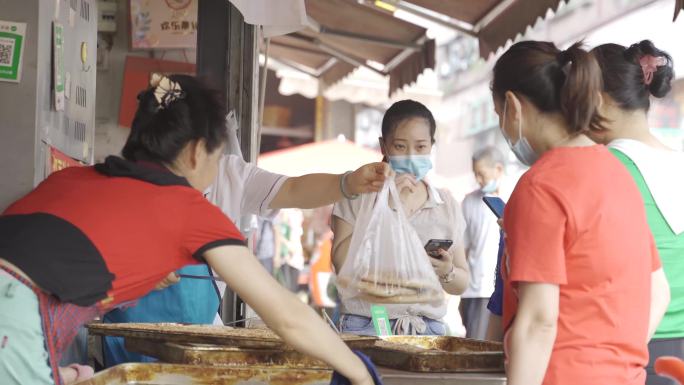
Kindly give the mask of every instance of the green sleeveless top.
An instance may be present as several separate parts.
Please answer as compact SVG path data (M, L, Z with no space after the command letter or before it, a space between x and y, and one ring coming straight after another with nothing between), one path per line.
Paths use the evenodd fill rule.
M636 164L624 153L615 149L611 149L612 153L626 166L636 183L644 200L648 223L653 234L665 274L670 286L671 300L666 313L653 338L658 339L680 338L684 337L684 233L677 235L671 229L657 205L643 177Z

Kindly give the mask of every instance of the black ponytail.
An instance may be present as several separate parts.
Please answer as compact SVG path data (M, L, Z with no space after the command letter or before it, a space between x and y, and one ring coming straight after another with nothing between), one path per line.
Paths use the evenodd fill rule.
M600 130L603 126L603 118L596 112L600 102L600 91L602 87L602 80L599 67L593 55L581 48L583 43L578 42L559 54L560 64L566 74L565 80L560 92L560 108L570 127L577 132L581 131L588 127L595 130Z
M617 103L620 108L628 110L649 109L651 95L657 98L665 97L671 90L674 77L673 62L670 54L658 49L650 40L645 40L627 47L616 44L605 44L598 46L592 50L596 57L602 71L604 82L604 91ZM665 65L656 67L650 84L646 84L646 80L640 62L643 56L661 57L665 58Z
M524 96L529 100L541 111L547 113L560 113L565 119L571 133L579 133L591 129L599 130L603 128L603 118L598 114L599 96L601 89L601 79L599 66L593 56L581 48L581 43L575 43L567 50L561 51L552 42L532 41L524 41L515 44L499 58L494 67L494 75L491 87L495 96L502 98L508 90Z
M191 141L204 140L207 152L212 152L221 146L227 139L227 132L225 128L226 107L219 92L208 87L194 77L185 75L170 75L168 79L179 84L182 90L180 97L160 107L154 94L154 88L150 88L140 93L138 97L139 103L129 136L122 152L124 158L131 161L144 160L167 164L173 163L184 147Z

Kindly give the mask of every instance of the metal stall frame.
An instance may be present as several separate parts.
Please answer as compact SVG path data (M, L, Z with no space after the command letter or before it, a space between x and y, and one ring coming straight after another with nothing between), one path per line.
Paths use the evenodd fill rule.
M256 162L258 151L258 106L259 96L257 30L255 26L246 24L242 15L228 0L198 0L197 73L223 92L229 110L235 110L237 120L239 125L238 135L245 162ZM242 300L228 287L224 294L221 310L221 317L225 323L232 323L245 318L246 308Z

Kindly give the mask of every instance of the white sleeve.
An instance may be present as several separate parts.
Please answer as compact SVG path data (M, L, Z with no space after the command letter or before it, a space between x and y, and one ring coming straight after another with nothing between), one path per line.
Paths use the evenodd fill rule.
M346 222L352 226L354 226L356 222L356 218L361 206L362 199L360 198L352 200L347 199L343 199L335 203L333 207L332 216L338 217Z
M227 215L235 221L246 215L253 214L266 217L277 215L277 210L270 210L268 207L287 177L278 174L274 174L261 169L250 163L245 162L241 157L234 155L224 155L220 160L217 178L212 186L207 198L221 209Z
M242 197L241 208L243 215L248 214L254 214L262 217L271 218L278 214L278 210L269 209L271 203L288 177L283 175L272 173L259 168L256 165L242 161L242 172L244 179L244 188Z

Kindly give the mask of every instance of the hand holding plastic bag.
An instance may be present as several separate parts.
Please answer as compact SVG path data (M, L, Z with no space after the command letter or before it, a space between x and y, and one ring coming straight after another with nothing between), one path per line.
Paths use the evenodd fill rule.
M342 299L358 298L371 303L427 303L441 301L443 298L441 286L418 236L405 215L393 177L386 181L375 202L372 194L367 194L362 197L361 208L357 216L346 261L339 274L338 281Z

